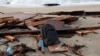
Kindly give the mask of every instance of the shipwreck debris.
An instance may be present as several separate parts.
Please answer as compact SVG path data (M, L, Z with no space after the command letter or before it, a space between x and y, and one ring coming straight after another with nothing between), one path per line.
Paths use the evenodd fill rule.
M87 46L83 45L75 45L73 46L67 45L64 43L63 42L62 46L66 46L69 50L70 51L79 56L83 56L82 52L79 50ZM65 53L64 52L64 54L65 54Z
M3 56L5 54L4 51L0 51L0 56Z
M19 42L20 41L16 38L10 35L5 35L4 38L7 39L7 40L12 42L15 41Z
M67 12L58 12L53 14L52 12L51 14L49 13L45 14L45 13L38 14L34 16L34 14L28 14L30 16L25 16L27 14L26 12L26 14L22 13L21 12L17 14L15 12L13 16L13 13L1 15L0 13L1 18L0 16L0 27L1 31L0 32L0 36L3 36L4 38L3 43L1 40L0 45L5 44L9 43L7 42L20 41L15 37L12 35L23 34L33 34L31 35L45 34L42 36L37 36L40 37L41 37L41 38L37 38L37 42L39 42L35 44L39 45L37 47L43 54L44 52L44 46L47 41L49 41L47 42L51 41L47 46L49 50L50 51L52 52L55 51L53 52L58 51L70 51L76 55L81 56L83 56L81 49L82 48L87 46L83 45L75 45L73 46L67 45L64 43L61 47L58 42L61 42L58 38L58 41L56 42L56 40L54 40L56 38L53 38L53 40L52 42L51 39L43 39L42 40L42 37L46 37L44 36L51 38L51 37L55 37L61 36L62 37L69 38L73 36L74 36L74 34L85 35L89 33L93 33L97 34L98 33L93 30L100 29L100 26L88 27L79 27L80 25L76 27L71 27L70 25L66 26L65 27L66 22L67 24L71 22L77 21L78 20L80 16L84 18L85 19L87 18L84 16L91 15L89 12L79 11L73 11L70 13L69 11L69 15ZM6 51L6 53L7 55L7 51L9 56L10 53L13 56L26 56L25 54L28 52L36 52L36 50L27 46L26 44L19 44L14 46L10 47L10 45ZM54 26L55 30L55 31L49 27L44 29L42 33L41 32L41 26L44 26L45 24L49 24L53 26ZM0 50L0 56L3 56L3 54ZM55 32L57 32L58 36L54 33ZM53 44L49 44L53 42L54 44ZM8 51L7 50L11 49L12 50ZM66 54L64 54L67 56L70 56ZM6 31L3 30L6 29ZM79 41L77 40L76 40L77 42ZM7 15L9 16L4 16ZM23 16L20 15L25 15ZM44 40L45 40L45 44L44 41ZM58 44L55 44L55 43L56 43Z
M37 45L36 43L34 44L38 46L36 47L41 53L45 53L44 44L44 42L41 35L39 35L35 36L35 37L37 41Z
M36 50L29 47L22 43L23 44L16 45L12 47L8 47L6 51L7 56L8 55L13 55L11 56L16 55L24 55L28 52L36 52Z
M81 31L76 31L77 34L81 36L86 35L89 33L93 33L97 34L98 33L93 30L79 30Z
M67 27L55 30L59 33L58 34L64 33L62 34L66 33L64 34L68 33L72 33L75 34L77 30L78 31L85 30L90 30L90 33L92 29L93 30L100 29L100 27L99 26L96 26L92 27L86 27L74 28L65 28ZM3 35L10 35L23 34L30 34L34 33L35 34L39 34L40 33L40 29L38 30L32 30L24 29L20 29L20 31L4 31L0 32L1 37ZM95 33L97 32L92 31ZM23 30L24 30L24 31L23 32Z
M87 46L84 45L75 45L73 48L72 46L73 50L72 49L73 53L77 54L75 55L83 56L81 51L79 50L82 48Z

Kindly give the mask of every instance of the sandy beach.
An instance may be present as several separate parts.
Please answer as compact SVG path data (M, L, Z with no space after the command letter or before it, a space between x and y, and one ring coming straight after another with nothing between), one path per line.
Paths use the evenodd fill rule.
M81 49L83 56L100 56L100 44L99 46L100 40L100 30L94 30L99 34L90 33L86 35L82 36L80 36L76 34L71 38L64 38L58 37L61 39L59 40L67 44L72 46L76 44L80 45L84 45L87 46ZM78 25L80 25L80 27L82 27L87 26L85 27L94 26L100 26L100 24L97 23L100 23L100 17L97 17L95 18L91 16L86 16L87 19L83 19L81 16L78 21L74 22L73 22L71 26L74 27ZM46 11L49 12L54 11L59 8L60 7L55 8L57 7L50 8L46 8L43 10L42 11L43 8L40 9L42 10L35 10L39 8L32 9L34 8L26 8L24 11L24 7L22 10L22 8L20 9L14 8L10 9L12 8L5 8L7 7L2 8L1 6L0 11L3 12L14 12L18 11L27 12L36 13L37 11L37 13ZM74 6L71 10L71 8L70 8L59 9L59 11L60 11L68 9L67 10L67 11L78 10L83 10L83 9L87 11L95 11L93 10L98 11L100 11L100 9L99 4L97 7L93 6L88 6L84 7L83 5L83 8L77 7L76 8L76 9L72 9L74 8L75 8ZM27 43L28 45L29 46L33 48L34 48L33 45L33 41L35 41L33 36L28 35L24 36L25 35L19 36L21 35L15 37L20 37L20 41L22 41L19 43ZM31 55L28 56L66 56L64 54L58 53L50 53L46 47L45 49L45 54L42 54L38 52L34 53L33 52L31 53L26 53ZM78 56L70 52L64 52L67 54L71 56ZM0 50L5 50L6 48L6 46L2 45L4 46L0 46ZM14 43L9 43L9 46L13 46L16 42ZM51 9L55 9L55 10L53 10Z

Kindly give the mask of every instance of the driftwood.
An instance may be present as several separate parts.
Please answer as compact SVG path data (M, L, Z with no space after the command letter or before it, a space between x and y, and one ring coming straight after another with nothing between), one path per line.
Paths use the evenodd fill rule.
M1 27L5 25L9 25L10 24L11 25L16 23L20 21L19 20L18 18L14 18L13 16L8 16L10 17L1 17L0 20L0 27Z
M81 11L70 11L72 12L63 11L53 12L47 13L45 14L52 15L74 15L72 14L77 15L81 15L85 13L87 15L100 15L100 11L87 12L83 10L79 10Z
M25 25L5 25L2 27L0 29L5 29L6 28L7 30L7 26L9 28L14 28L12 29L16 28L27 29L27 28L31 30L39 30L36 28L40 28L42 25L37 26L39 27L34 27L31 22L32 21L27 21L26 20ZM64 22L63 21L51 20L47 20L47 22L46 20L44 24L49 24L53 25L56 29L59 29L64 27ZM1 23L1 25L2 25L2 24Z
M65 21L66 22L74 21L75 20L75 21L78 20L78 17L77 16L71 16L71 15L60 15L59 17L58 15L45 15L43 14L43 15L38 15L34 17L33 18L27 19L26 20L22 20L20 24L13 24L13 22L16 22L16 20L14 19L14 17L4 17L4 19L1 20L0 22L2 23L0 24L2 28L2 26L5 26L2 29L7 27L12 27L13 28L13 27L16 28L16 27L20 27L20 28L28 28L31 29L32 31L29 30L24 30L24 31L11 32L11 31L1 31L0 34L15 34L18 33L18 34L23 34L23 33L39 33L41 31L39 30L33 26L39 26L46 24L51 20L51 21L55 21L56 22L56 21ZM95 28L100 28L100 27L96 27L94 28L94 27L83 27L83 28L78 28L76 29L76 28L68 28L68 27L62 27L62 25L64 25L65 24L60 22L60 23L58 23L59 25L60 23L63 24L61 25L61 28L55 30L57 30L57 32L62 32L65 31L65 32L68 32L68 33L71 32L71 33L73 32L73 33L79 33L79 30L84 30L85 29L85 30L91 30L92 28L95 29ZM54 23L55 27L57 24ZM11 20L8 20L8 19L11 19ZM8 23L11 23L11 24L8 24ZM57 26L56 28L58 28ZM9 18L7 19L7 18ZM35 29L37 29L35 30ZM1 18L0 18L1 19ZM18 22L18 21L17 21ZM6 22L6 23L5 23ZM78 32L77 32L78 31ZM82 32L83 32L83 31ZM86 31L85 31L86 32Z
M10 13L0 14L0 27L7 25L16 25L16 24L21 22L27 19L34 17L36 15L29 13L17 12L13 12L15 13Z
M42 15L43 16L41 16L41 15L37 16L33 18L25 20L20 23L20 20L19 22L16 18L16 20L12 17L11 16L10 18L14 20L9 20L10 23L5 23L5 19L4 21L4 23L3 21L0 25L1 27L0 28L2 29L7 27L14 28L18 27L21 28L28 28L32 30L37 29L33 26L38 26L43 25L50 21L50 20L53 21L62 21L69 22L78 20L78 17L74 16L66 15L68 16L63 15L59 16L55 15ZM10 17L4 17L6 19L10 19L8 18ZM8 22L7 20L6 22ZM13 22L14 22L14 23L13 24Z
M33 26L38 26L38 25L41 25L44 24L46 20L47 21L47 20L59 20L59 21L64 21L68 23L69 22L75 21L78 20L78 18L77 15L81 15L84 16L84 15L99 15L100 14L100 12L85 12L85 11L72 11L72 12L64 12L63 10L62 12L41 13L41 14L37 14L37 15L36 14L35 15L30 13L15 12L15 13L5 13L6 14L0 15L1 17L8 18L10 17L10 20L8 21L8 20L2 20L0 19L0 26L2 27L2 26L5 26L6 24L11 23L10 25L13 24L13 25L16 25L14 24L16 22L16 20L13 19L13 16L14 18L19 18L20 22L17 21L17 23L21 23L19 25L21 24L21 25L24 25L24 23L25 21L32 21L33 23L30 24L33 24ZM85 17L82 17L86 19ZM8 22L8 23L5 23L5 22ZM13 21L14 23L12 23ZM72 16L72 15L74 15ZM28 16L26 17L26 16ZM29 18L31 18L29 19ZM12 19L11 18L12 18Z
M34 20L31 24L34 26L37 26L42 25L46 23L46 21L51 20L63 21L67 22L74 21L78 20L78 17L72 16L68 15L70 16L60 16L55 18L45 19L47 20L42 20L34 22ZM37 20L37 19L36 18L36 20ZM27 20L26 19L26 21L27 21Z
M56 31L59 33L65 34L66 33L76 33L76 31L83 30L93 30L100 29L100 26L96 26L94 27L88 27L76 28L67 28L57 29ZM19 30L15 31L2 31L1 30L0 35L6 35L11 34L9 35L15 34L13 35L18 34L39 34L40 33L40 29L38 30L33 30L23 29L21 30L17 31Z
M0 18L0 24L3 23L8 23L8 24L16 21L18 19L16 19L12 16L8 16L10 17L4 17Z
M32 22L27 24L31 24L33 26L37 26L45 24L48 20L50 20L63 21L68 23L71 22L79 20L78 19L78 17L77 16L65 15L57 16L59 15L38 15L30 19L25 20L18 24L19 25L23 25L26 24L24 23L28 21Z

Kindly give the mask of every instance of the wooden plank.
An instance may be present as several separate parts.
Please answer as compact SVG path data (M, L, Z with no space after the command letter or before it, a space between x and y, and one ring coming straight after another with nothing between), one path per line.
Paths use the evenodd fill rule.
M53 20L64 21L64 20L67 21L68 20L69 21L73 19L76 19L78 17L72 16L68 15L70 16L63 16L55 18L52 18L48 20ZM34 26L42 25L46 23L46 21L49 21L47 20L40 20L42 21L32 22L33 27Z
M62 34L69 33L76 33L76 31L83 30L93 30L100 29L100 26L96 26L92 27L87 27L75 28L69 28L57 29L56 31L59 33L64 33ZM6 35L11 34L9 35L15 34L13 35L18 34L39 34L40 33L40 29L38 30L33 30L23 29L21 30L9 31L0 31L0 34L1 36L4 35L8 34Z

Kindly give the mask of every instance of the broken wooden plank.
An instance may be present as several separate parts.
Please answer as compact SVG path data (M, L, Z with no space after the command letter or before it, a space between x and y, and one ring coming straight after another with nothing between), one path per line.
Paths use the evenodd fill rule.
M33 26L37 26L45 24L48 20L55 20L68 22L76 20L78 20L78 17L69 15L65 16L66 15L57 16L59 15L38 15L40 16L36 16L32 18L20 21L21 20L13 17L15 16L11 17L13 16L5 17L1 17L5 19L1 19L0 22L2 23L6 23L6 25L4 24L5 25L1 24L1 28L3 26L5 26L8 25L6 26L10 25L16 25L16 24L21 25L25 25L25 22L30 21L32 22L28 24L31 24ZM12 14L11 13L11 15L12 15ZM13 24L13 22L14 22L14 23ZM21 22L22 23L20 23L20 22ZM12 26L10 26L10 27L11 27ZM32 27L31 26L31 28L32 28ZM19 23L19 24L18 24L18 23Z
M26 25L28 29L33 30L39 30L31 24L33 22L31 21L25 21L25 25Z
M65 24L64 26L65 23L62 21L52 20L48 20L48 22L47 20L45 24L50 24L55 27L56 31L58 29L64 28Z
M69 21L70 22L71 21L78 20L78 17L72 16L68 15L70 16L60 16L62 17L52 18L48 20L52 20L65 21ZM40 20L42 21L32 22L33 27L34 26L42 25L46 23L46 21L49 21L47 20Z
M96 26L92 27L88 27L76 28L78 29L74 28L68 28L66 29L67 28L60 29L55 30L59 33L76 33L76 31L81 30L89 30L87 29L93 30L100 29L100 26ZM11 35L14 34L39 34L40 33L40 29L38 30L36 30L32 31L34 30L23 29L22 30L12 31L4 31L0 32L0 35L3 35L8 34L6 35L11 34Z
M71 12L65 11L60 11L56 12L52 12L48 13L45 14L52 15L70 15L75 11L69 11ZM84 11L86 15L100 15L100 11ZM80 15L80 13L77 13L77 15ZM78 11L77 9L76 11ZM79 9L79 11L80 11L80 10ZM75 15L75 14L74 13L74 15Z

